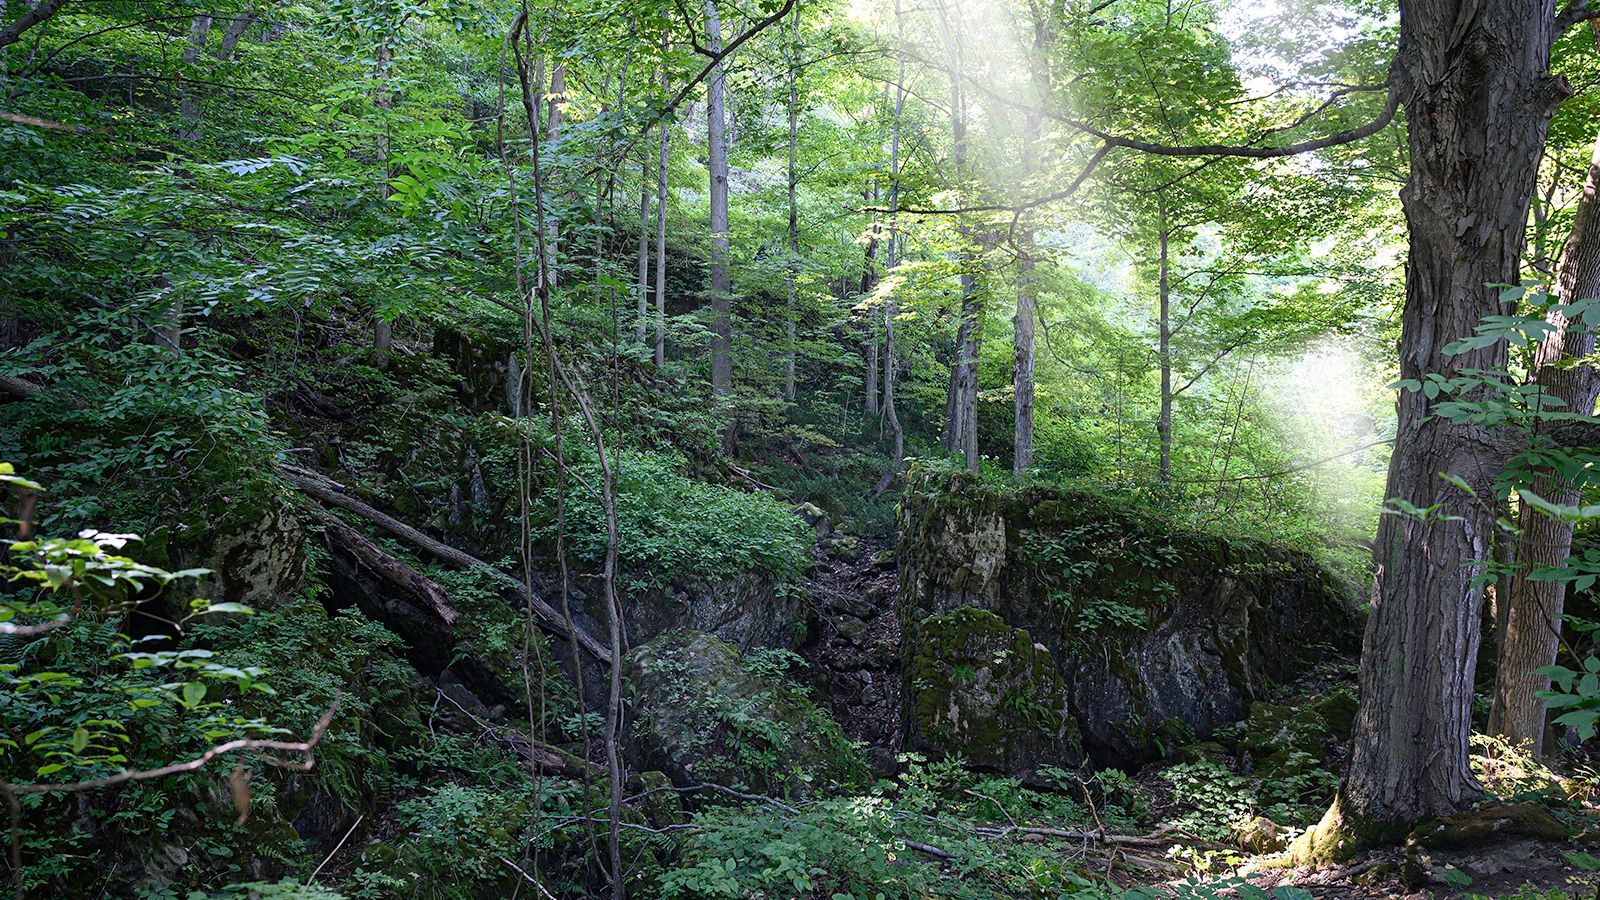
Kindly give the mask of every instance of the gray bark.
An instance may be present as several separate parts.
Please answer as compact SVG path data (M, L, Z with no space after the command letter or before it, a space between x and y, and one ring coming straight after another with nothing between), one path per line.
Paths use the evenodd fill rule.
M897 304L892 294L886 300L884 307L884 335L883 414L890 428L893 443L891 456L893 469L899 471L904 455L904 431L896 410L895 386L897 371L897 357L894 333L894 321L897 314ZM897 231L897 218L900 184L900 133L904 104L905 61L902 57L899 63L892 123L890 150L889 240L887 266L891 272L898 265L900 247ZM895 11L897 37L904 35L900 0L896 0Z
M1400 377L1417 380L1429 373L1452 374L1466 368L1500 369L1507 362L1504 344L1446 357L1443 346L1470 333L1485 316L1502 312L1494 284L1517 282L1527 210L1550 117L1570 88L1548 72L1555 14L1549 0L1510 0L1473 6L1469 14L1454 0L1402 0L1399 49L1390 80L1407 113L1410 175L1401 196L1410 235L1400 354ZM1444 482L1441 472L1462 478L1486 498L1506 453L1492 433L1432 416L1424 393L1401 392L1386 494L1426 508L1441 503L1440 515L1427 517L1388 515L1381 519L1375 551L1376 572L1360 667L1360 704L1339 808L1365 832L1377 825L1414 822L1459 811L1482 795L1469 767L1473 672L1480 639L1481 576L1494 527L1495 507Z
M1520 510L1515 569L1503 604L1494 696L1487 728L1515 744L1528 743L1536 756L1544 751L1546 707L1533 693L1549 689L1549 678L1534 674L1535 669L1553 664L1558 650L1567 584L1528 579L1536 568L1562 565L1570 555L1573 537L1572 524L1541 514L1525 503ZM1556 330L1545 337L1535 355L1535 381L1545 395L1562 401L1559 410L1588 414L1593 413L1600 390L1600 374L1590 365L1551 365L1556 362L1586 359L1596 350L1596 331L1552 311L1549 319ZM1565 304L1600 296L1600 144L1598 140L1557 275L1557 294ZM1580 501L1580 490L1570 481L1551 475L1536 478L1530 489L1537 495L1558 504L1571 505Z
M729 243L728 176L725 112L725 73L720 60L713 68L708 84L707 97L708 128L707 133L710 200L711 256L710 264L713 322L711 386L714 396L723 397L730 391L732 379L731 340L732 336L731 318L732 312L731 278L728 266ZM706 0L707 49L713 53L722 53L720 21L714 0Z
M1159 443L1159 477L1164 485L1172 481L1172 424L1173 402L1170 301L1170 261L1169 250L1170 234L1164 205L1160 212L1158 239L1158 359L1160 374L1160 392L1157 428Z
M666 220L668 200L668 173L670 144L669 121L665 116L659 126L659 155L657 175L655 287L655 329L654 362L658 367L664 365L665 345L666 251ZM670 75L667 66L662 67L662 86L664 94L668 92ZM664 42L663 50L669 49Z
M636 342L643 346L648 340L650 306L649 292L650 288L650 168L647 159L641 164L640 229L638 240L638 265L635 336Z
M784 387L785 398L794 399L796 391L796 333L797 329L796 284L800 264L799 251L797 195L797 157L799 64L801 35L799 15L800 7L797 3L792 14L792 32L789 74L787 172L788 246L790 257L786 279Z

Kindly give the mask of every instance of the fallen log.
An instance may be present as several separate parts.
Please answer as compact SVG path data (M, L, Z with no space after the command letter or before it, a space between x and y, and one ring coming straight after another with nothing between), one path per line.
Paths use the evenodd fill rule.
M569 628L565 617L522 581L464 552L443 543L359 500L340 484L317 472L280 462L276 467L277 472L293 487L316 500L362 517L430 555L460 567L484 571L504 586L517 592L548 629L572 641L593 657L609 666L612 661L610 652L589 634L575 627ZM32 399L46 392L44 387L12 376L0 375L0 392L22 400Z
M276 468L280 475L292 486L316 500L358 515L432 556L461 567L485 572L506 587L516 591L549 629L571 640L595 658L608 665L612 662L610 652L590 635L576 627L568 628L565 618L546 601L520 580L462 551L434 539L414 528L374 508L350 494L345 487L318 473L286 463L279 463Z
M311 512L325 527L324 533L332 551L345 554L392 589L392 593L411 608L429 611L446 628L454 626L461 616L450 603L442 588L403 562L388 554L358 531L315 503L310 503Z

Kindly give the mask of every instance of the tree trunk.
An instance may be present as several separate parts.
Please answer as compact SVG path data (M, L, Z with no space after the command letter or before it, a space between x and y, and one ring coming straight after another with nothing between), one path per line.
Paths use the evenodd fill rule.
M552 67L546 103L545 125L543 141L554 145L559 139L566 99L565 90L565 64L558 63ZM560 223L554 216L550 216L546 226L545 249L545 276L548 288L552 292L557 288L560 263L560 246L561 242Z
M650 169L648 159L641 162L640 229L638 240L638 266L635 337L638 344L643 345L647 342L649 334L650 288Z
M224 34L218 53L219 60L230 61L235 52L238 44L246 31L258 18L258 13L250 10L235 17L230 23Z
M1033 455L1034 384L1036 297L1037 286L1033 274L1035 264L1032 258L1025 256L1019 260L1017 307L1014 322L1013 390L1014 394L1014 451L1013 468L1014 474L1021 475L1031 467ZM1032 230L1023 230L1018 237L1024 253L1031 251Z
M714 396L723 397L730 391L732 376L731 345L731 317L732 309L731 280L728 264L729 245L728 166L725 133L725 77L720 60L713 68L708 84L707 95L708 128L707 132L710 203L711 253L710 268L713 320L711 387ZM718 55L722 50L721 30L715 0L707 0L705 5L708 51Z
M1157 428L1159 443L1159 477L1164 485L1172 481L1172 416L1173 404L1170 303L1170 283L1169 232L1164 205L1160 212L1158 239L1158 358L1160 373L1160 392Z
M670 141L669 128L669 118L664 116L659 125L659 155L657 175L656 230L655 307L655 334L654 361L657 367L664 365L665 336L666 260L666 220L668 201L668 176ZM668 94L670 83L669 67L662 65L662 88L664 94ZM663 54L670 49L667 42L663 40Z
M1013 390L1014 398L1014 428L1013 473L1020 476L1031 467L1033 456L1035 384L1035 326L1038 289L1034 273L1035 261L1032 257L1033 233L1032 228L1023 228L1018 235L1019 255L1017 285L1017 304L1014 326ZM1044 53L1049 37L1048 24L1043 19L1037 6L1031 6L1034 16L1033 58L1030 62L1035 104L1045 102L1048 91L1048 70ZM1022 154L1024 177L1032 177L1037 167L1037 147L1042 126L1042 114L1030 111L1026 118Z
M894 321L897 314L897 304L891 292L884 305L884 333L883 414L890 428L893 442L891 458L893 470L898 472L904 456L904 431L897 414L895 398L895 384L897 373L896 346L894 336ZM900 133L904 102L905 61L902 57L899 63L893 112L890 151L889 237L887 269L892 272L898 264L900 249L897 231L897 217L900 183ZM895 1L896 37L904 36L900 0Z
M393 109L393 98L389 84L393 52L388 40L384 39L377 48L377 85L374 95L374 105L380 112L380 132L377 140L376 155L382 169L381 175L383 182L381 190L385 199L391 195L389 163L390 149L388 112ZM379 312L375 312L374 335L374 359L381 365L387 362L392 346L392 323Z
M970 269L970 255L964 252L959 257L965 265L961 277L962 301L956 341L956 360L952 367L945 428L941 436L941 447L947 452L962 452L967 469L978 470L976 415L977 367L982 311L975 278ZM961 183L967 172L968 153L965 108L963 51L959 20L946 19L941 5L941 25L950 67L952 159L956 182ZM970 241L970 227L963 225L958 229L964 241Z
M214 19L209 13L194 16L191 22L188 41L181 55L185 77L193 77L193 68L198 62L203 51ZM199 139L201 126L200 94L194 85L189 85L181 88L180 116L182 123L179 135L183 140L192 141Z
M1547 709L1534 692L1548 689L1550 681L1532 670L1555 663L1567 585L1561 582L1528 580L1534 568L1562 565L1571 553L1573 525L1537 512L1528 504L1522 504L1519 516L1518 564L1511 578L1500 636L1494 697L1488 722L1489 731L1514 743L1530 743L1535 756L1542 754ZM1536 380L1543 394L1563 401L1560 410L1591 414L1600 391L1600 378L1593 366L1557 366L1550 363L1584 359L1596 351L1596 331L1552 312L1549 320L1557 329L1545 337L1535 356ZM1598 140L1557 276L1558 300L1569 303L1600 296L1600 147ZM1551 476L1535 478L1532 492L1555 503L1569 505L1579 502L1579 491L1570 481Z
M789 72L787 172L788 246L790 257L786 278L784 396L792 400L796 393L796 333L797 329L796 286L800 263L799 254L797 188L798 87L801 32L799 18L800 6L797 2L792 13L791 59Z
M1468 763L1473 671L1480 638L1481 573L1488 556L1496 511L1485 500L1506 453L1491 433L1432 416L1424 393L1404 391L1398 397L1398 425L1386 494L1424 508L1442 504L1435 515L1381 517L1375 551L1376 573L1360 668L1360 707L1354 729L1351 759L1337 805L1309 837L1313 855L1340 831L1371 842L1421 820L1458 811L1482 796ZM1550 116L1569 88L1547 71L1555 10L1549 0L1513 0L1473 6L1439 0L1401 0L1401 38L1390 80L1407 112L1410 176L1401 196L1409 230L1409 256L1399 358L1402 379L1419 379L1431 372L1449 377L1467 368L1500 369L1507 360L1503 343L1447 357L1444 345L1469 335L1485 316L1503 312L1495 285L1517 282L1528 206ZM1439 476L1443 473L1461 477L1485 499L1471 498Z
M864 408L866 416L870 419L879 416L879 375L880 355L875 317L869 314L864 320L866 339L862 347L865 363ZM864 300L871 291L875 280L875 261L879 242L878 223L874 222L872 234L865 249L862 274L858 296ZM864 195L870 204L876 203L876 189Z

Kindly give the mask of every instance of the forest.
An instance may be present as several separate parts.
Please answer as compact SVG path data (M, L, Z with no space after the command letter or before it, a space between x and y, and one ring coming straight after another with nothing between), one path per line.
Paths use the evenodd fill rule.
M0 0L0 888L19 898L823 898L827 900L1477 897L1578 900L1600 892L1600 6L1567 0Z

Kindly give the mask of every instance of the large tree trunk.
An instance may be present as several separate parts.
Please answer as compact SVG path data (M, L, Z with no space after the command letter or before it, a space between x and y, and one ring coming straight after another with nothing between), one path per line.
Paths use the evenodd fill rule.
M710 270L713 322L711 387L713 395L720 397L730 392L732 377L731 344L731 316L732 310L731 279L728 264L729 247L728 170L725 124L725 79L723 66L720 60L713 68L708 84L707 95L708 129L707 133L710 206L711 251ZM722 52L721 30L715 0L707 0L705 6L708 50L716 55Z
M1494 434L1432 416L1423 392L1402 391L1386 496L1438 511L1427 516L1382 516L1375 551L1376 573L1360 668L1360 707L1354 729L1351 760L1338 802L1304 846L1313 856L1340 852L1335 838L1353 836L1368 841L1391 835L1413 822L1458 811L1482 795L1468 764L1473 671L1480 638L1481 576L1496 518L1489 491L1506 453ZM1442 0L1402 0L1400 45L1391 80L1408 115L1410 177L1401 195L1409 231L1409 257L1400 349L1401 378L1418 379L1431 372L1449 376L1467 368L1498 369L1507 361L1503 343L1449 357L1442 350L1448 342L1470 335L1484 316L1503 312L1495 285L1516 282L1527 211L1550 115L1569 89L1547 71L1555 14L1550 0L1516 0L1470 5ZM1473 499L1441 477L1441 473L1462 478L1481 495Z
M1535 669L1555 663L1567 584L1556 581L1531 581L1528 576L1537 568L1562 565L1570 554L1573 535L1571 523L1538 513L1528 504L1523 504L1518 516L1520 536L1501 627L1494 696L1488 724L1489 731L1516 743L1530 743L1535 756L1543 752L1546 706L1533 692L1549 689L1549 678L1534 674ZM1544 394L1563 402L1558 409L1592 414L1600 391L1600 374L1591 366L1564 366L1551 363L1584 359L1596 351L1596 330L1552 312L1550 319L1556 330L1545 337L1535 356L1536 380ZM1600 149L1598 140L1557 277L1558 300L1567 303L1600 297ZM1530 487L1535 494L1561 505L1578 503L1580 491L1568 480L1544 475Z

